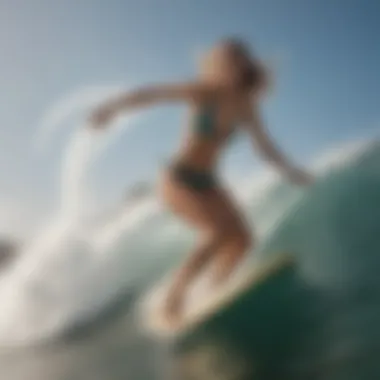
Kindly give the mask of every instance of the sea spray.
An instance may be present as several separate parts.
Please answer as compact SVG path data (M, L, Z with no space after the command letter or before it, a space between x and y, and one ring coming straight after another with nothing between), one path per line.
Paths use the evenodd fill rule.
M74 133L64 153L61 167L60 200L57 209L43 230L29 242L20 254L20 260L0 279L0 297L3 306L0 321L0 340L4 345L21 344L28 344L45 339L71 320L73 312L91 308L91 301L86 307L87 293L94 289L88 285L96 283L96 277L101 274L100 263L96 254L100 250L90 243L91 234L85 232L86 215L91 204L91 193L87 187L89 169L112 142L112 138L116 137L128 124L125 117L119 117L112 125L111 134L93 130L83 122ZM95 97L99 102L99 93L95 94L90 92L87 97L74 97L75 101L64 102L43 123L45 135L49 130L47 120L52 123L50 131L55 128L72 112L80 105L94 104ZM78 289L82 290L82 297L75 297Z

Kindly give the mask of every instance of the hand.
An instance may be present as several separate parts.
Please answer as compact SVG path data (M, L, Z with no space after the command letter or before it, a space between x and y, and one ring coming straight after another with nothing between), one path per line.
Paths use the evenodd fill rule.
M103 128L109 123L114 116L116 112L115 106L111 103L107 103L100 106L96 109L95 110L90 117L90 120L91 126L98 129Z
M287 175L290 180L294 183L301 186L307 186L311 185L314 181L314 179L312 175L300 169L296 168L289 168L291 169L287 171Z

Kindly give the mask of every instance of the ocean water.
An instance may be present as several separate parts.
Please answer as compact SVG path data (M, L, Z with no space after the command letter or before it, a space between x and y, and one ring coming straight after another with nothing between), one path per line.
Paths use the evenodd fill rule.
M138 305L142 296L169 271L181 262L194 240L194 233L164 210L154 193L105 221L89 222L87 205L83 203L90 191L86 186L86 174L93 159L101 150L85 132L79 132L74 136L63 159L60 208L47 227L34 236L13 265L5 270L0 279L0 378L13 380L166 379L177 359L171 343L155 339L141 327ZM247 265L266 260L283 251L292 253L296 259L299 282L291 288L277 290L275 299L268 299L268 305L278 300L297 316L299 323L281 326L285 319L282 309L264 309L250 319L240 326L252 342L244 352L248 358L260 362L261 372L255 375L255 379L289 378L296 379L378 379L380 371L377 357L380 351L378 322L380 318L380 282L378 274L380 259L380 142L372 141L335 148L333 154L323 153L312 169L319 178L311 189L299 189L268 173L257 175L253 182L240 184L234 191L260 239L253 258Z
M380 374L380 367L377 360L379 353L380 282L378 275L380 245L378 237L380 214L378 205L380 201L379 146L374 144L349 164L322 176L314 186L299 197L292 207L283 214L275 227L264 235L256 254L263 263L287 253L295 258L295 266L286 267L271 278L253 286L234 302L175 339L171 350L172 360L177 366L182 378L251 379L378 379ZM278 195L285 192L282 183L278 188Z

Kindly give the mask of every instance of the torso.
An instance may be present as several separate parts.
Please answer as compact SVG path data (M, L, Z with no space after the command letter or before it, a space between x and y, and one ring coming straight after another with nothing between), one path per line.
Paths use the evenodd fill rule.
M197 170L204 171L213 171L217 163L220 154L223 149L237 131L241 118L241 104L237 102L226 101L215 104L204 104L200 106L196 106L192 108L187 123L186 134L176 158L178 160L190 167Z

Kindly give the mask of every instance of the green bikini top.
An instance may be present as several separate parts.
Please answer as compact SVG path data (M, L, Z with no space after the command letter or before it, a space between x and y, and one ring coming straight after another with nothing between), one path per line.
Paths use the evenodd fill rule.
M215 106L209 105L202 108L197 115L195 119L194 126L194 132L199 136L204 139L210 140L210 139L223 137L217 129L215 125ZM234 131L233 127L226 137L228 138L232 135Z

